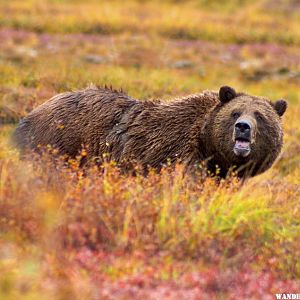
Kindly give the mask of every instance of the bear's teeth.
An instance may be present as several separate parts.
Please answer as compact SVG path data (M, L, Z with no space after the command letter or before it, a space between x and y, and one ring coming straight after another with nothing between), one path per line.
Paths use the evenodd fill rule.
M237 140L236 139L236 143L235 146L239 148L249 148L250 143L249 141Z

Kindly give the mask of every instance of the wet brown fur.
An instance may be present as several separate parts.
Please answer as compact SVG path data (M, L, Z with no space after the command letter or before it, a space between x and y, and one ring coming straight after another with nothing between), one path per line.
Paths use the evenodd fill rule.
M58 149L60 153L75 157L84 146L87 150L87 160L102 163L105 156L121 165L134 161L141 165L146 171L148 167L159 169L168 162L173 163L177 161L186 163L190 168L205 160L209 169L214 172L216 163L220 167L221 171L220 175L224 177L234 164L238 167L245 165L245 161L238 161L233 155L224 131L232 129L232 122L228 121L231 113L229 103L221 103L217 92L207 91L182 98L166 103L159 101L148 101L142 102L132 98L122 91L118 91L111 88L100 88L92 86L84 90L65 93L57 95L35 109L21 121L15 133L15 140L21 149L36 149L40 146L50 145ZM254 175L263 171L270 167L282 147L282 133L279 118L275 112L270 101L261 98L238 94L241 99L234 107L243 106L246 111L251 97L252 105L256 105L268 119L265 131L258 127L260 134L266 135L265 140L275 140L274 147L268 150L265 144L256 145L258 151L263 152L263 160L267 157L267 161L262 161L262 155L252 156L252 169L249 175ZM241 177L246 172L240 171Z

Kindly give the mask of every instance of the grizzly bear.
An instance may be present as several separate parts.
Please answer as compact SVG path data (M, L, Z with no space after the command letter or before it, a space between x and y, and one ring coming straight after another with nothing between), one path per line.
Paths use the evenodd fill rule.
M69 92L57 95L35 109L21 121L15 132L14 138L18 146L23 150L30 148L35 149L49 145L55 148L62 154L72 157L76 157L84 147L87 153L86 158L88 162L102 163L104 159L114 160L120 167L128 168L134 162L142 167L143 171L153 168L159 171L165 164L183 163L190 169L205 165L210 173L225 177L229 171L235 171L239 177L256 175L270 168L280 152L283 142L283 133L281 125L281 118L287 107L286 101L280 99L274 103L265 98L236 92L233 88L226 86L221 87L219 92L209 91L176 99L170 102L154 101L140 101L132 98L122 91L117 91L110 88L101 88L92 86L86 89L74 92Z

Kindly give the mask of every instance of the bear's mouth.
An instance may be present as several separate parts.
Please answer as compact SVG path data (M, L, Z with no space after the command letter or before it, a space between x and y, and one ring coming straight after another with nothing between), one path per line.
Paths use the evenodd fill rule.
M251 150L250 144L251 144L250 140L246 138L240 138L240 137L235 139L235 144L233 150L235 155L241 157L246 157L250 154Z

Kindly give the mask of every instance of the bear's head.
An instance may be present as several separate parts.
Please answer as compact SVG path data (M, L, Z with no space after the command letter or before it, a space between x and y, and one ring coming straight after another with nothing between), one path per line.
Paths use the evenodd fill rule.
M224 86L219 89L219 102L211 114L209 127L205 134L209 133L211 136L211 146L213 157L212 163L217 164L227 170L231 168L235 168L240 176L248 175L253 176L269 169L280 152L283 141L283 134L281 124L281 118L286 111L287 105L286 100L280 100L273 102L265 98L253 96L242 93L237 93L232 87Z

